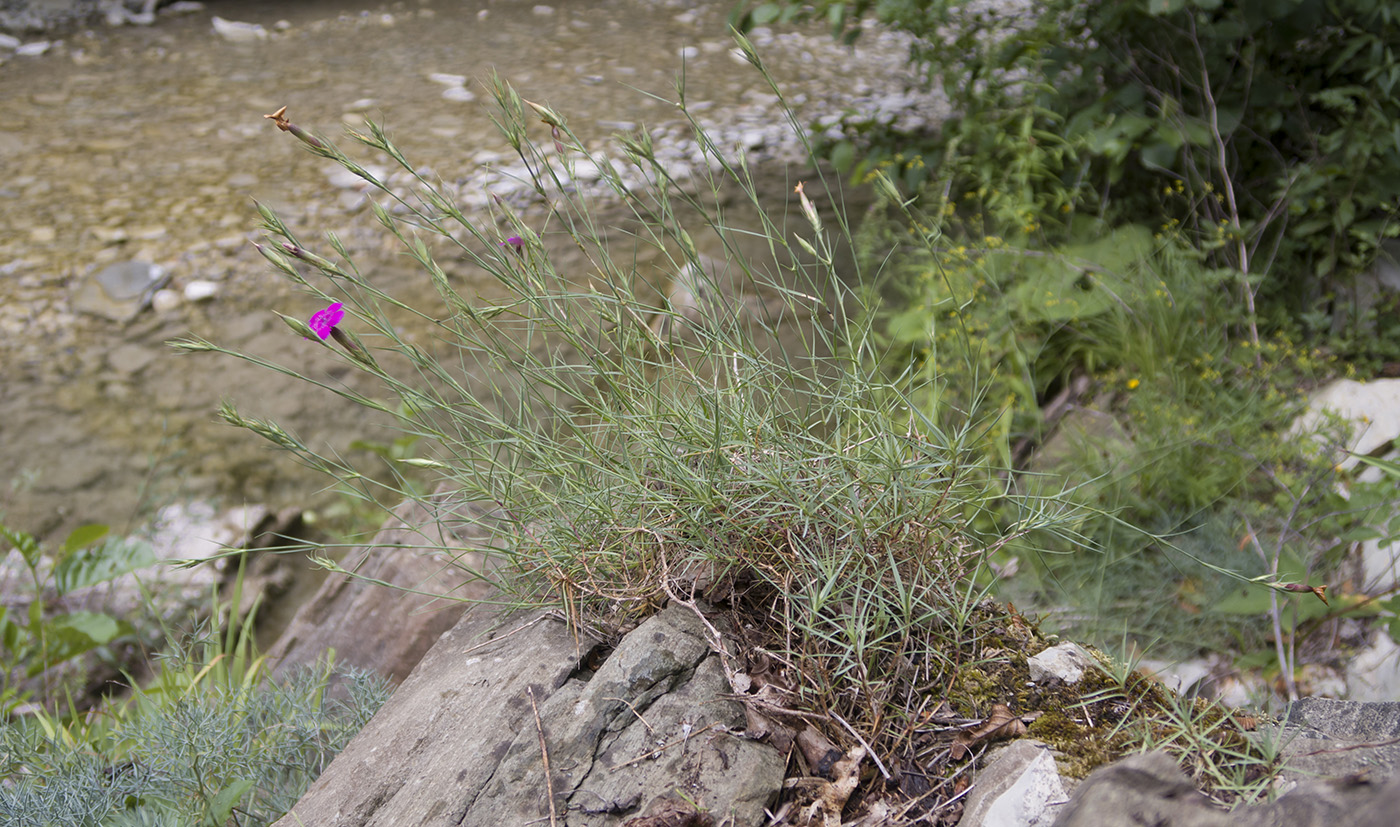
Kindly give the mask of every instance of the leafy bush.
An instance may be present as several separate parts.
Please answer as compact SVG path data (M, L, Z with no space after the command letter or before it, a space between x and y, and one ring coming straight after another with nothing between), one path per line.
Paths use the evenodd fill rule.
M968 193L968 208L991 211L1003 228L1033 227L1057 240L1080 235L1072 219L1081 213L1153 226L1176 218L1218 264L1236 271L1241 306L1253 317L1255 292L1288 315L1271 318L1285 325L1303 311L1332 310L1336 289L1373 258L1381 240L1400 234L1395 210L1400 197L1400 25L1394 5L1363 0L1267 0L1222 4L1213 0L1132 0L1112 3L1053 0L1007 15L975 3L917 0L888 2L820 0L814 4L769 3L752 10L745 22L812 17L828 20L847 39L856 36L866 14L915 36L910 56L945 86L958 114L934 136L864 135L875 146L867 165L889 163L898 153L907 183L921 187L935 169L955 202ZM1186 207L1163 202L1161 190L1181 186Z
M7 605L0 605L0 715L6 716L33 698L37 680L42 681L41 706L57 703L82 688L76 671L80 657L135 633L128 619L92 611L62 611L62 597L85 588L109 582L127 573L156 563L150 546L142 541L107 537L106 525L86 525L74 530L57 550L48 554L33 535L0 524L0 537L12 548L11 559L17 557L29 578L24 590L5 594Z
M883 263L890 306L881 324L886 371L918 370L931 380L917 402L930 420L986 407L983 451L1019 465L1017 484L1030 492L1067 497L1083 507L1076 530L1098 553L1018 554L1022 574L1002 586L1020 604L1052 608L1075 633L1103 643L1124 635L1164 644L1164 653L1190 654L1199 648L1255 650L1269 642L1271 591L1250 589L1253 616L1213 608L1250 581L1307 582L1309 572L1338 562L1326 553L1378 503L1345 500L1331 483L1346 438L1340 427L1304 440L1290 429L1305 400L1297 391L1335 368L1326 356L1275 335L1255 346L1233 333L1238 309L1221 287L1232 273L1210 268L1179 235L1126 224L1099 237L1045 249L991 235L975 240L939 228L957 221L895 199L874 211L857 238L861 258ZM1285 543L1262 555L1239 538L1257 536ZM1295 565L1276 566L1284 547Z

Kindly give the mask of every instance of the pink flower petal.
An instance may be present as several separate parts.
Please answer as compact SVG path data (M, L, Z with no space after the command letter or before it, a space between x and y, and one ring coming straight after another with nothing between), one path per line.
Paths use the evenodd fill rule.
M342 303L337 302L316 313L310 318L308 324L312 331L318 335L321 340L325 340L331 333L332 329L336 327L345 315Z

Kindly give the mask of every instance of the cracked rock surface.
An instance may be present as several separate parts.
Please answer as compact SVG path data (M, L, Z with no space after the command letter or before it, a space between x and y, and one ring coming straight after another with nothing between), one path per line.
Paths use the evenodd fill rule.
M537 612L501 616L479 605L444 635L375 718L337 758L279 825L518 825L551 823L563 825L613 826L684 800L733 825L756 825L781 784L785 759L775 749L737 736L745 721L741 705L724 697L730 690L697 617L679 607L661 611L624 637L591 676L583 665L600 643L573 635L560 620Z

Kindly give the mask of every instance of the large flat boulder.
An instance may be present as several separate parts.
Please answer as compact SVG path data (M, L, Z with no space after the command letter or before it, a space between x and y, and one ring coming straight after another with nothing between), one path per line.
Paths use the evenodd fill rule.
M397 683L403 681L441 634L456 625L469 602L490 599L495 590L479 576L491 568L489 555L481 550L489 541L492 512L488 507L464 502L442 489L431 497L403 502L368 545L352 551L342 565L358 577L330 576L298 611L268 653L275 674L282 675L300 666L311 666L333 651L337 665L373 671Z
M650 618L624 637L593 673L587 666L607 648L546 612L504 613L482 604L468 611L438 642L389 701L278 825L331 827L453 825L504 827L547 824L598 827L635 823L717 823L758 826L782 782L786 758L774 748L739 736L746 720L742 707L726 695L731 691L697 616L675 606Z

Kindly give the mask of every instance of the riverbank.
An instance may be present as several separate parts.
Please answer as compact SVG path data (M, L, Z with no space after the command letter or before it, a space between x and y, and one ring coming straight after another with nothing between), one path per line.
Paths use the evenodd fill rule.
M282 137L261 116L287 104L299 124L331 134L369 118L384 123L412 160L478 202L511 187L509 149L497 136L482 101L465 99L492 70L513 82L532 100L553 103L590 142L643 123L659 138L658 153L681 166L699 155L668 101L683 71L689 100L720 143L743 146L777 205L788 199L801 157L759 75L734 56L719 6L692 11L652 2L594 3L555 8L519 3L418 3L365 7L310 1L296 4L226 3L191 14L159 15L153 27L78 27L46 34L51 46L38 56L12 55L0 79L0 152L8 174L0 186L0 297L1 467L12 469L0 502L6 517L41 536L59 536L83 521L134 529L161 505L187 498L280 506L306 501L326 480L275 455L212 416L221 397L232 397L324 448L344 451L354 439L373 438L359 412L335 406L321 392L233 364L214 371L167 351L164 341L192 333L270 358L284 352L275 310L301 316L303 309L250 246L257 237L255 201L276 207L309 237L333 230L369 267L407 285L417 277L374 231L358 186ZM849 107L896 117L932 118L942 111L938 96L911 93L903 43L893 35L866 38L855 52L835 44L824 29L803 34L755 31L755 40L803 118L836 117ZM78 290L104 268L127 261L162 267L171 300L124 323L84 314L73 305ZM210 21L214 13L263 26L267 40L235 44L217 35Z

